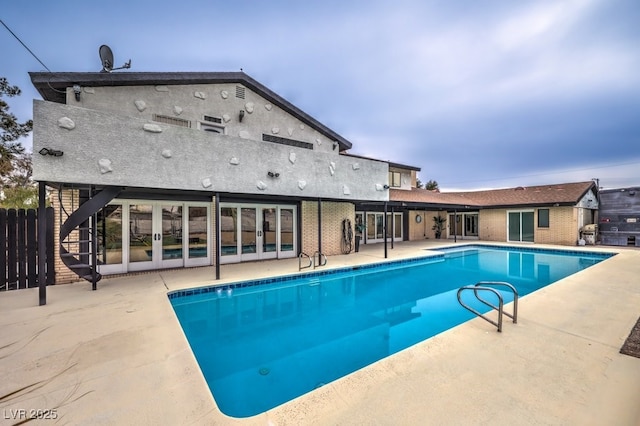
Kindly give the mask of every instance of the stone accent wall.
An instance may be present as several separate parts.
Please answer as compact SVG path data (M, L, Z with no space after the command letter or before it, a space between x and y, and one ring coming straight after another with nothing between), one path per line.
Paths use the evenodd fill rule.
M352 225L352 231L355 220L355 207L353 203L330 202L322 202L322 226L321 230L322 234L322 250L325 255L337 255L342 254L341 241L342 243L342 220L349 219ZM302 244L301 251L309 255L311 255L318 250L318 203L314 201L304 201L301 203L302 231Z

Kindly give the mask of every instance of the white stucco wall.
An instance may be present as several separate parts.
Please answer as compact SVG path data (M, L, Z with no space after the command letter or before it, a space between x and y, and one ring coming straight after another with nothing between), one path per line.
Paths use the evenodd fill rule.
M132 108L113 99L97 110L43 101L34 101L33 176L36 181L67 182L102 185L113 185L238 193L330 198L334 199L383 201L388 199L388 192L382 188L387 182L388 164L381 162L339 155L325 137L325 143L318 143L315 130L305 133L295 118L282 117L278 123L286 129L297 124L300 133L275 135L283 137L313 142L314 149L307 149L239 137L241 127L229 125L227 136L202 131L196 128L187 128L150 121L152 112L167 114L148 95L142 117L134 103ZM261 136L265 126L270 127L274 122L256 116L255 123L245 129ZM62 151L65 155L58 157L37 154L42 147ZM198 102L205 102L193 96L191 88L187 88L184 96L192 96ZM254 115L260 109L267 111L264 106L255 104ZM267 172L278 173L279 177L269 177ZM248 124L255 116L244 117ZM130 99L141 98L134 92Z
M333 141L309 125L294 117L248 88L236 83L211 84L148 86L82 87L79 101L70 87L67 91L67 105L79 107L152 120L153 113L191 121L192 128L198 128L205 115L223 118L226 135L261 141L263 133L314 144L314 149L323 152L339 152L333 149ZM245 98L236 97L238 87ZM241 109L245 113L241 122L239 118Z

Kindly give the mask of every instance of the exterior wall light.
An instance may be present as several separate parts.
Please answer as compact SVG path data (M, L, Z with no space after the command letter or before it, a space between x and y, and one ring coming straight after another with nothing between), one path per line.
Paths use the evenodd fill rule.
M73 89L75 96L76 101L80 101L81 90L81 86L79 85L75 85L74 84Z
M388 188L389 190L389 185L385 185L387 184L383 185L383 189L387 190Z
M244 110L240 110L239 113L239 122L242 122L245 114L245 111Z
M268 171L267 174L270 177L274 178L278 178L280 175L279 173L275 172L275 173L271 171Z
M48 148L43 148L37 152L40 152L38 153L44 156L47 155L56 156L54 157L59 157L63 155L63 151L50 149Z

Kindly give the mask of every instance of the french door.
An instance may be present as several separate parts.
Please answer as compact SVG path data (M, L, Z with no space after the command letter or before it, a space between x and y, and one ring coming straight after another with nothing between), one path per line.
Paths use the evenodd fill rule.
M143 201L119 201L108 205L98 215L98 257L101 273L120 273L144 270L207 265L211 263L210 248L210 208L208 203L194 203Z
M379 242L384 241L384 213L378 212L366 212L366 227L367 243ZM394 241L402 241L402 213L395 213L392 215L391 213L387 213L388 226L387 231L387 238L392 238L393 236ZM392 218L393 216L393 224L392 222Z
M227 263L267 259L295 257L295 231L296 207L291 205L240 204L228 203L222 203L220 207L220 229L221 233L220 244L221 263Z

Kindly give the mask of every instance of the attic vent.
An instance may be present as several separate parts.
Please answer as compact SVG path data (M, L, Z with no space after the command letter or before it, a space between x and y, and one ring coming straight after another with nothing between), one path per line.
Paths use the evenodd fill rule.
M236 86L236 98L245 99L245 88L241 86Z
M306 142L289 139L275 136L267 134L263 134L262 137L263 141L266 141L286 145L298 147L308 149L313 149L313 144Z
M221 118L212 116L204 115L203 117L204 121L220 124L222 123L222 119Z
M185 120L185 119L168 116L163 115L153 114L152 120L158 122L167 124L190 128L191 124L189 120Z

